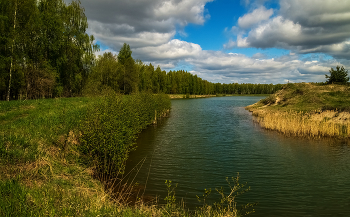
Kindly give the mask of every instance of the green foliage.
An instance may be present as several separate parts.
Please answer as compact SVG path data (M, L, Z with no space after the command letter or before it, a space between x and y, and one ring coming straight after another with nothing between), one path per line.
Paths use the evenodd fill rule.
M128 94L146 91L154 93L185 94L207 95L212 94L270 94L280 89L282 85L264 84L228 84L212 83L183 70L165 72L159 66L155 69L152 64L145 65L139 60L135 61L132 57L132 52L130 46L124 43L117 56L107 53L95 60L94 52L99 50L99 45L93 44L94 37L85 33L88 27L87 18L79 0L74 0L68 4L61 0L1 0L0 6L0 100L5 100L9 92L9 99L31 99L79 96L83 94L90 95L102 95L106 92L112 92Z
M11 86L10 99L17 99L23 98L30 99L36 99L46 97L51 97L63 95L70 96L80 95L82 88L85 84L89 72L94 61L94 53L99 47L93 44L94 38L86 33L88 25L84 10L80 5L80 1L74 0L70 4L66 4L63 0L44 0L40 1L32 0L4 0L0 2L0 45L0 100L5 98Z
M264 105L273 104L276 102L276 97L273 95L268 96L267 98L260 100Z
M175 196L175 186L170 180L166 183L168 192L167 205L161 205L137 207L123 207L110 202L107 195L101 191L101 184L92 179L88 166L81 161L84 156L79 151L83 145L84 136L79 145L70 143L69 135L74 132L78 135L78 125L82 129L91 129L95 127L96 137L92 136L95 142L87 153L95 152L93 145L103 149L101 158L86 158L87 160L98 159L104 161L106 156L104 150L113 151L122 158L127 151L109 146L105 149L99 143L110 141L131 141L132 132L138 132L148 124L153 123L156 115L158 119L163 112L170 108L170 100L166 94L155 95L143 93L129 96L115 95L96 98L70 98L0 102L0 144L6 146L0 146L0 216L153 216L167 216L171 215L180 216L228 216L227 209L215 209L200 209L194 212L187 211L183 205L178 205ZM110 131L116 132L120 137L108 137ZM104 162L100 162L100 169L105 169ZM205 194L206 199L211 193L207 190ZM133 148L129 143L123 147ZM11 167L15 173L11 175ZM225 197L231 195L225 193Z
M155 95L142 93L134 95L126 96L113 94L103 97L88 111L85 120L81 126L82 136L80 150L91 159L95 160L98 168L102 173L119 174L123 173L126 160L130 151L133 147L137 134L148 125L158 118L170 108L170 100L168 96L164 95Z
M207 206L206 201L206 200L209 196L211 193L211 188L209 189L204 189L204 192L201 199L198 195L196 195L198 202L203 202L203 207Z
M238 172L236 177L232 177L231 180L226 176L226 181L229 188L228 192L222 187L214 189L220 196L220 201L216 202L212 205L206 204L206 200L211 194L211 189L205 189L202 197L197 196L198 201L203 203L203 207L200 207L199 210L200 213L207 213L208 217L216 213L217 214L225 216L238 216L247 215L256 212L251 208L257 203L250 203L243 205L238 209L236 200L237 196L241 195L249 191L250 191L250 187L246 187L247 183L241 184L239 181L240 177Z
M127 59L131 58L132 51L131 50L129 45L125 43L124 43L118 54L118 62L122 64L123 65L125 65L127 60Z
M175 207L173 206L176 206L176 201L175 190L178 184L175 184L175 186L172 186L172 181L170 180L166 180L165 182L167 190L167 195L164 200L166 201L166 207L167 209L171 209Z
M176 94L185 94L185 98L191 94L202 95L215 94L219 96L229 94L272 94L283 87L279 84L275 85L271 84L231 84L211 83L183 70L164 72L159 66L155 68L152 64L146 65L140 60L135 61L131 56L131 51L129 45L125 44L120 50L118 56L116 57L109 53L99 57L90 74L84 93L88 95L101 95L107 89L113 90L114 92L127 94L141 92Z
M120 91L118 82L121 76L120 73L122 66L116 61L117 57L110 52L102 54L104 55L99 56L94 66L93 66L86 85L84 89L84 95L99 95L104 92L108 89L112 90L117 93Z
M346 83L349 81L349 77L347 77L348 75L348 70L344 70L346 69L344 67L336 66L336 67L335 71L332 67L329 71L330 75L325 74L326 79L328 79L327 82L328 84L337 83L345 84Z

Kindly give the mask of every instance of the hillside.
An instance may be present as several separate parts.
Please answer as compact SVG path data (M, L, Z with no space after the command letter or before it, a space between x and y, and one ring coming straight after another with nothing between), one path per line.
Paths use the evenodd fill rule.
M257 121L266 129L276 130L288 135L319 137L350 137L350 87L345 85L335 85L337 84L326 85L306 83L300 83L294 84L290 83L285 85L281 90L254 104L246 107L255 116Z

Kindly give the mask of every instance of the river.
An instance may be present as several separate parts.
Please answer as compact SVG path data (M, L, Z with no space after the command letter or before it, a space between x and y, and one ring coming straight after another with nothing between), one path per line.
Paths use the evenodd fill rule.
M166 192L165 180L170 180L174 183L178 183L176 190L176 196L178 200L183 200L188 208L192 209L200 205L195 196L203 195L204 189L212 188L213 198L208 202L218 201L214 193L216 187L228 187L224 177L234 177L239 171L241 183L247 182L252 190L236 198L239 204L256 201L255 212L249 216L350 216L350 146L343 141L324 140L314 140L290 137L286 137L278 133L263 129L253 121L253 116L243 108L265 97L253 96L236 96L234 97L220 97L197 99L172 100L172 107L169 117L161 120L156 126L152 126L142 132L137 141L137 149L130 154L126 170L128 171L144 158L147 157L135 180L139 183L146 186L145 195L159 195L159 201L163 203Z

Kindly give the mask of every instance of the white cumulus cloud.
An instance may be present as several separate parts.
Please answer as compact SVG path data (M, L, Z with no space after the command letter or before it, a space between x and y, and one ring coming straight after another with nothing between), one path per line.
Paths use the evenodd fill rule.
M267 9L262 7L239 18L238 25L241 29L249 30L247 34L238 33L237 37L236 46L241 47L270 48L282 48L291 50L298 53L323 52L331 55L336 58L343 58L350 59L350 50L349 46L350 38L350 1L346 0L279 0L280 8L275 17L269 14Z
M238 23L239 27L244 28L249 28L256 24L260 23L261 21L268 20L273 14L273 9L271 9L267 10L265 7L261 6L261 7L256 9L250 13L246 14L238 19Z

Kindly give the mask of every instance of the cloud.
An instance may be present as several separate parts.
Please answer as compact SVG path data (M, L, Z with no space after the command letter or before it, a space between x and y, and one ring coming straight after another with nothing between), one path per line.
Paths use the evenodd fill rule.
M269 10L260 7L260 13L257 13L258 8L252 12L241 17L238 22L240 28L245 29L251 27L250 31L246 35L238 34L236 46L241 47L270 48L276 47L293 50L298 53L323 52L331 55L337 58L350 58L350 49L349 45L350 39L350 1L341 0L337 1L331 0L321 0L323 1L313 0L304 1L296 0L280 0L280 9L277 15L268 19L271 15L267 13ZM254 25L257 21L259 25Z
M230 49L236 46L236 42L230 39L229 42L223 45L224 49Z
M196 58L188 61L195 66L194 69L195 72L200 72L202 78L210 80L214 82L230 83L234 82L241 83L285 83L286 79L292 82L305 82L325 81L325 75L328 71L330 65L334 67L339 62L332 60L322 62L318 61L305 61L299 60L294 57L289 55L285 57L276 59L273 58L269 59L255 59L254 57L250 58L241 54L227 54L220 52L214 52L204 51Z
M333 57L341 59L350 59L350 40L348 40L346 41L341 43L329 45L321 45L316 47L310 48L299 48L299 53L326 53L333 56Z
M250 4L250 0L240 0L240 4L245 6L246 7Z
M305 27L315 27L322 26L330 28L332 27L338 27L349 23L350 17L350 2L346 0L336 0L338 1L330 0L321 0L323 1L315 0L309 0L305 1L295 0L280 0L280 12L284 17L300 24Z
M244 28L244 29L249 28L256 24L260 23L261 21L268 20L273 14L273 9L271 9L267 10L265 7L261 6L250 13L246 14L238 19L238 23L239 27Z
M260 53L256 53L251 57L254 59L266 59L267 55L266 57L266 54Z
M333 59L324 59L321 55L312 57L318 61L309 59L301 60L299 55L292 53L276 58L267 58L263 53L258 53L250 57L242 54L234 53L225 53L221 51L215 51L203 50L200 45L175 39L163 45L135 49L133 53L136 57L156 65L160 65L164 69L172 69L178 65L185 66L187 65L191 73L200 75L201 78L214 82L229 83L235 82L242 83L285 83L285 81L296 82L306 82L325 81L325 75L330 68L330 66L334 67L340 63ZM346 66L350 66L350 61L342 63Z
M248 47L267 48L274 47L291 49L290 54L274 58L268 58L262 53L257 53L250 57L240 54L203 50L200 45L173 38L178 33L186 35L184 27L190 23L203 25L210 16L205 9L205 4L214 0L81 0L86 12L89 22L88 32L94 35L97 40L109 48L98 53L109 52L117 53L124 42L129 44L133 52L133 57L156 66L160 65L163 70L181 67L187 68L190 72L212 82L230 83L234 82L243 83L283 83L288 80L292 82L311 81L324 81L329 68L338 65L350 66L350 32L349 3L339 0L339 5L331 6L333 1L326 0L322 1L281 0L279 12L264 7L265 0L242 0L242 4L253 9L248 13L238 19L237 25L226 32L238 36L235 40L230 40L224 45L224 49L230 49L234 47ZM347 58L338 61L333 59L320 58L301 59L301 55L307 53L318 53L322 52L336 57Z
M209 2L214 0L153 0L149 1L143 0L119 0L115 1L107 0L80 0L83 6L89 22L88 32L94 35L96 39L106 45L118 51L124 42L130 44L131 47L136 48L151 46L157 46L169 42L174 36L177 31L184 33L183 28L190 23L201 25L210 17L205 12L204 5Z
M145 47L134 49L134 53L133 54L138 58L148 61L169 59L172 60L177 60L184 59L188 58L192 56L197 56L202 50L200 46L200 45L183 41L176 39L174 39L168 42L168 43L157 46L149 47Z
M205 3L209 1L207 0L183 0L179 1L171 0L169 1L163 1L157 6L159 7L154 8L154 12L156 19L163 20L169 19L169 17L176 20L179 24L183 25L187 25L189 23L199 24L203 24L205 20L205 18L203 15Z

